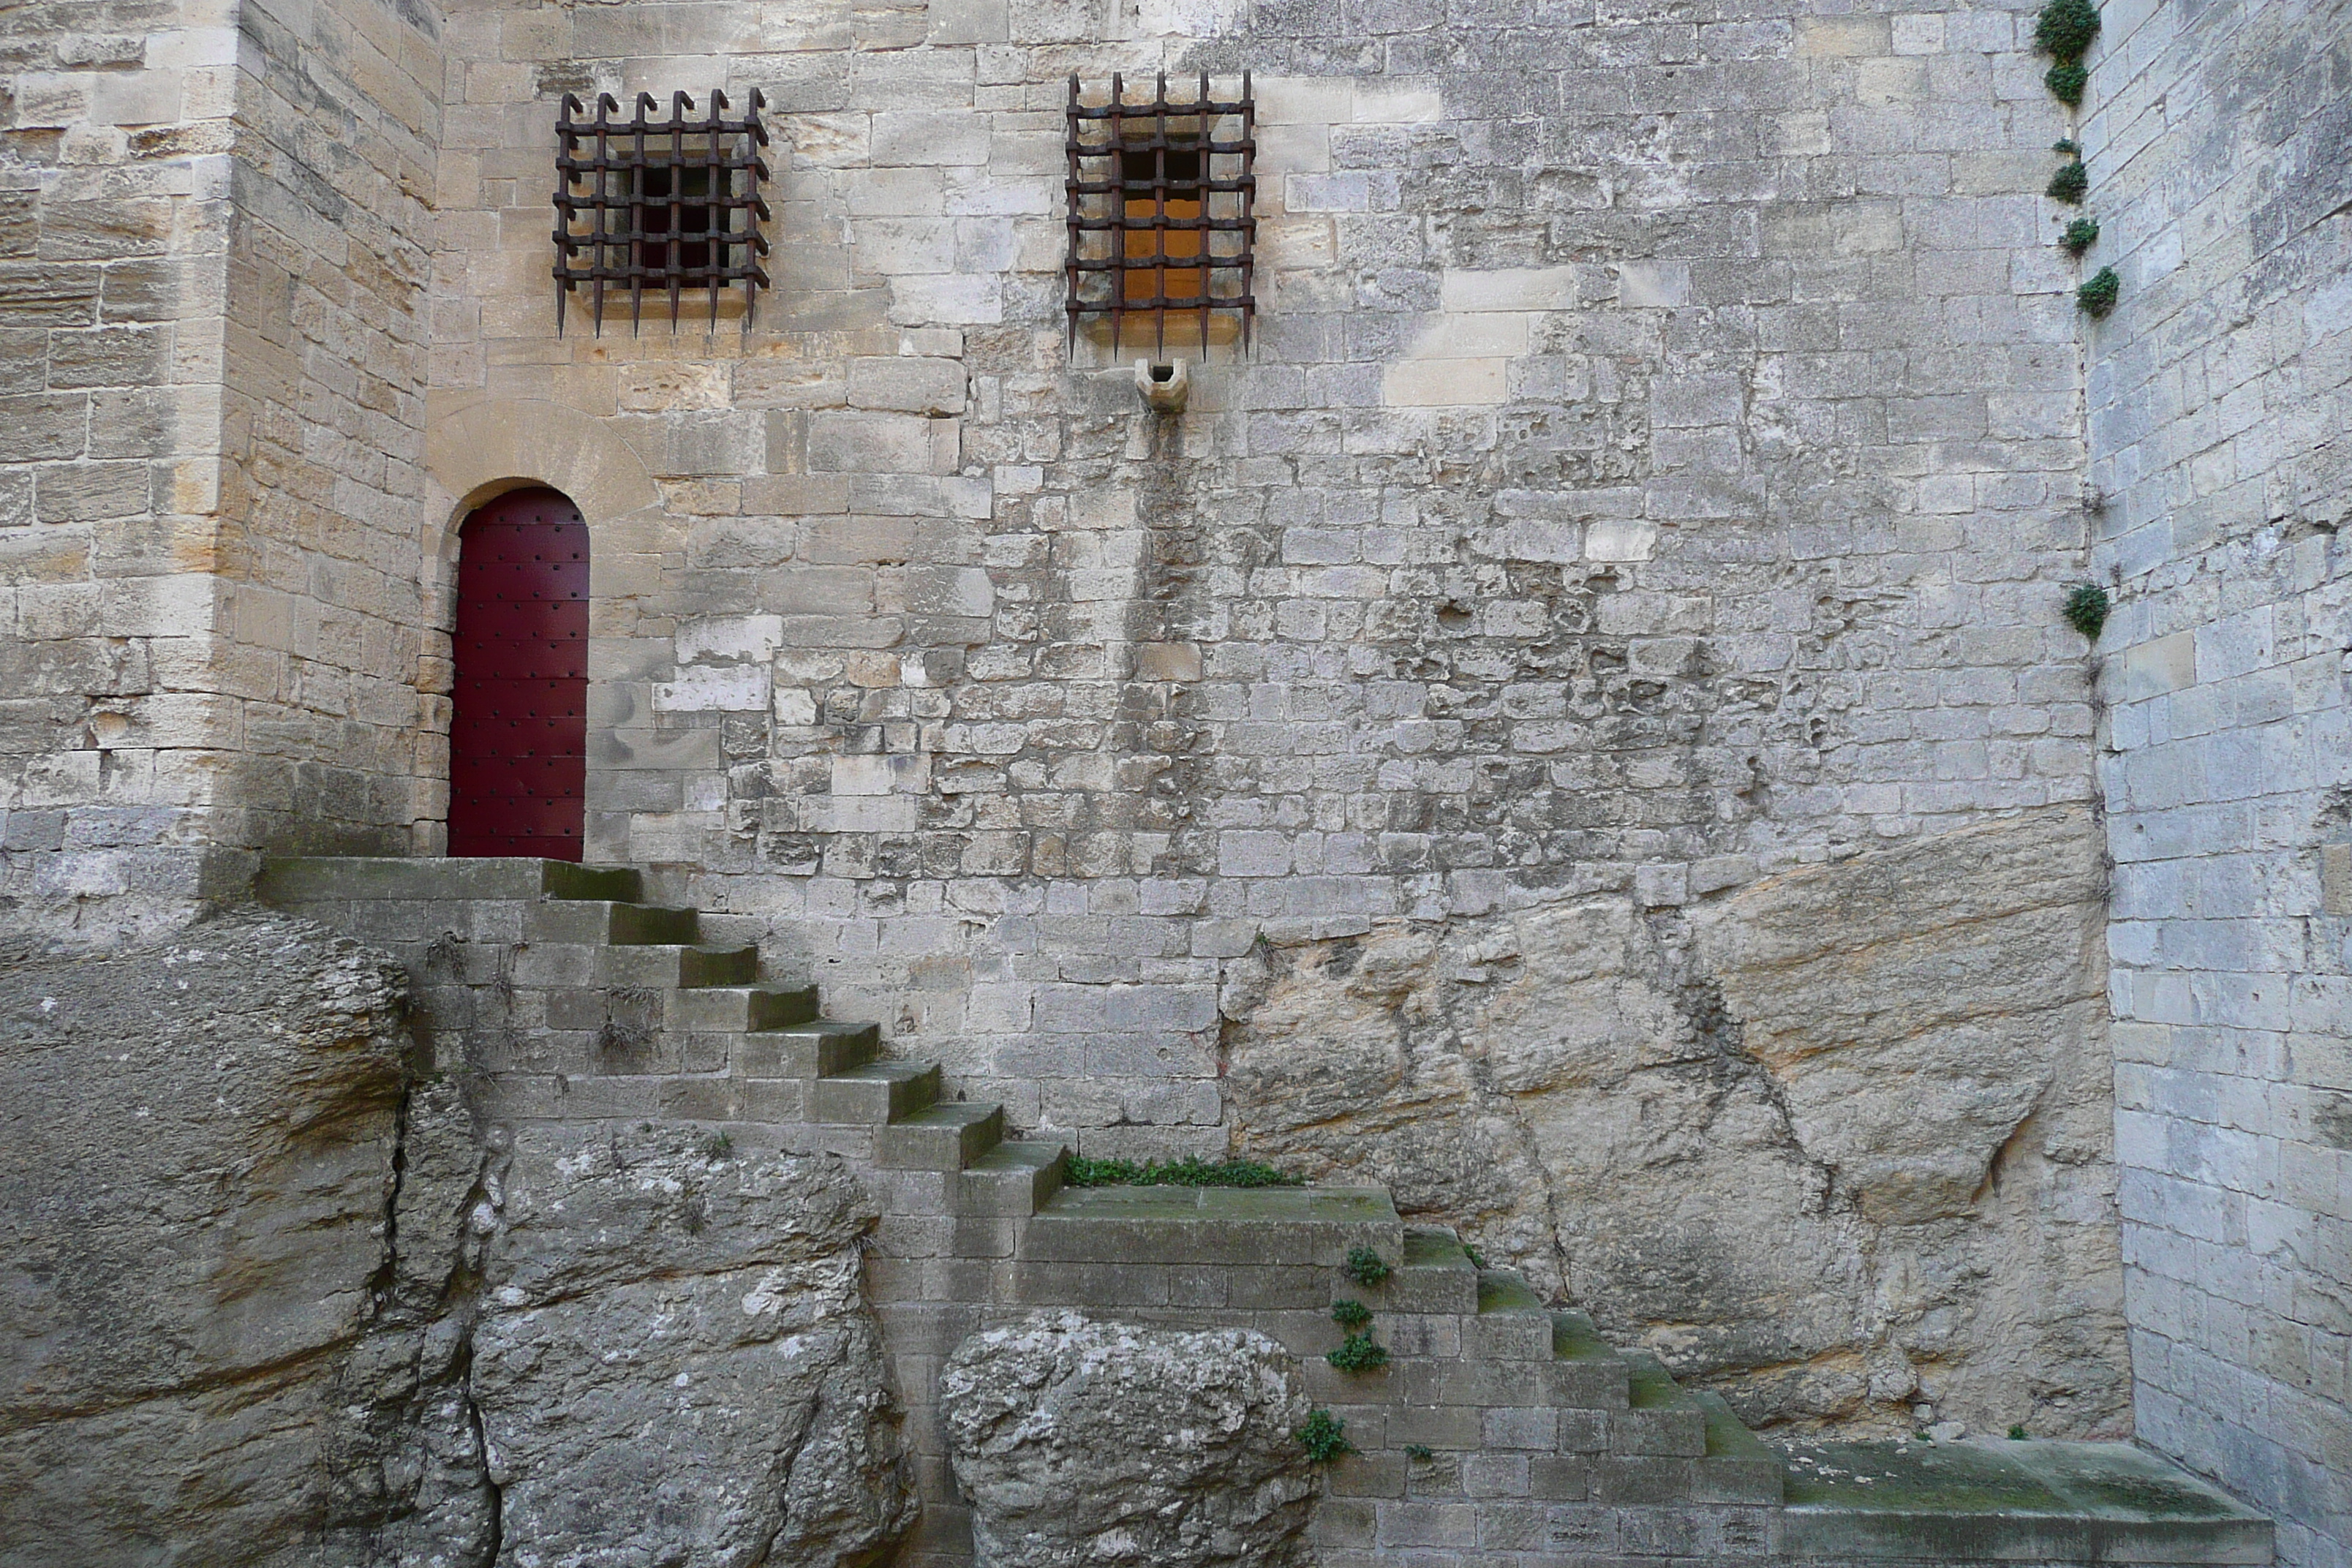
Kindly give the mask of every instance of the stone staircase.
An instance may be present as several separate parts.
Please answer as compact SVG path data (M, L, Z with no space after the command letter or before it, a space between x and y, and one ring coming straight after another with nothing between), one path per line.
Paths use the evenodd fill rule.
M543 860L272 859L256 884L263 900L394 952L437 1048L454 1046L494 1120L666 1119L706 1123L744 1147L830 1152L861 1162L885 1211L866 1276L907 1401L925 1513L896 1561L910 1568L969 1564L971 1541L932 1400L940 1364L971 1331L1019 1312L1064 1307L1175 1327L1254 1327L1299 1356L1314 1403L1342 1420L1354 1455L1331 1468L1312 1530L1325 1568L1404 1562L1487 1568L1559 1562L1765 1563L1787 1560L1799 1516L1845 1561L1905 1559L1904 1534L1850 1526L1864 1514L1836 1501L1784 1509L1784 1463L1713 1394L1682 1389L1655 1357L1611 1348L1582 1312L1550 1309L1517 1273L1482 1267L1450 1230L1405 1225L1381 1188L1066 1188L1066 1153L1060 1142L1010 1138L1003 1106L949 1098L939 1062L886 1058L876 1026L823 1019L814 985L762 975L755 945L708 940L698 910L647 902L637 871ZM2267 1563L2269 1527L2221 1500L2214 1531L2174 1532L2165 1563ZM1339 1303L1360 1303L1385 1363L1349 1372L1326 1359L1343 1342ZM1978 1519L1964 1534L1982 1551L1935 1552L1939 1563L2011 1560L2000 1530Z

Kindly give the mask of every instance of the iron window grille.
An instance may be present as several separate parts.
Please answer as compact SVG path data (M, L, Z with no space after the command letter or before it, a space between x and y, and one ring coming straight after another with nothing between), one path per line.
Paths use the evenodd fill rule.
M640 322L644 292L666 292L674 329L685 291L707 291L710 323L715 328L722 291L743 286L745 326L751 324L758 290L771 284L761 260L770 250L761 227L771 213L761 189L770 172L760 153L770 142L761 118L764 97L753 89L741 118L729 118L726 95L714 89L698 119L689 94L676 92L666 120L654 95L640 92L628 120L616 120L622 105L610 94L598 94L593 120L581 120L585 106L574 94L562 97L559 120L554 240L559 335L563 329L567 300L577 289L586 290L600 336L609 291L628 291L633 332Z
M1237 99L1216 100L1205 72L1190 100L1171 100L1164 72L1149 101L1129 103L1123 77L1114 74L1107 103L1086 103L1077 77L1070 78L1066 143L1067 331L1072 347L1087 318L1108 318L1115 353L1129 316L1150 318L1156 345L1164 352L1170 318L1197 317L1202 352L1206 354L1213 315L1236 316L1245 353L1255 315L1255 106L1249 73L1244 72Z

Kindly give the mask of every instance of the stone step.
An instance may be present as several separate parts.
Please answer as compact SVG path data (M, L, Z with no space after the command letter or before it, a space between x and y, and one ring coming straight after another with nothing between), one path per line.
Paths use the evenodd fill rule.
M1167 1186L1064 1188L1038 1211L1026 1237L1023 1255L1042 1260L1181 1265L1217 1264L1339 1269L1353 1247L1370 1247L1393 1266L1402 1250L1402 1229L1386 1189L1370 1187L1202 1188Z
M941 1072L937 1062L874 1061L816 1079L811 1110L814 1120L822 1122L879 1125L899 1121L931 1105L939 1097Z
M758 949L753 945L713 946L656 943L600 949L595 964L598 984L690 989L705 987L746 985L757 980Z
M484 900L587 900L633 901L642 898L642 879L633 868L593 866L536 858L422 858L270 857L255 882L257 898L269 904L328 901Z
M1704 1458L1707 1450L1706 1413L1700 1403L1683 1391L1657 1358L1643 1351L1619 1352L1628 1373L1628 1409L1612 1415L1608 1447L1614 1456L1684 1458Z
M1478 1310L1478 1271L1452 1229L1429 1226L1407 1226L1403 1233L1401 1261L1378 1287L1362 1287L1345 1281L1339 1294L1360 1295L1377 1312L1473 1314Z
M720 1033L739 1033L780 1030L809 1024L818 1018L819 994L814 985L757 984L746 986L710 986L681 991L672 998L671 1022L685 1029Z
M845 1076L874 1062L879 1052L878 1028L875 1024L817 1019L787 1027L746 1032L729 1043L735 1075L748 1079L826 1079ZM815 1120L841 1120L817 1115Z
M1481 1269L1475 1275L1477 1293L1475 1316L1464 1323L1464 1353L1487 1359L1515 1361L1547 1361L1553 1356L1554 1326L1544 1302L1521 1274L1514 1270Z
M1948 1443L1875 1441L1787 1445L1786 1507L1779 1521L1784 1555L1803 1560L2042 1563L2263 1564L2273 1562L2273 1524L2169 1463L2128 1444L1992 1439Z
M615 900L578 899L543 902L533 909L529 922L533 942L598 942L614 945L694 944L699 936L698 915L696 910Z
M879 1131L876 1142L876 1163L883 1168L960 1172L1003 1141L1004 1121L1003 1106L992 1102L941 1103L892 1120Z
M1708 1391L1688 1391L1688 1395L1703 1411L1706 1426L1706 1453L1697 1468L1694 1502L1779 1504L1783 1500L1784 1469L1780 1455L1742 1424L1721 1396Z
M972 1162L961 1174L962 1213L982 1217L1028 1217L1062 1188L1067 1167L1067 1150L1060 1142L1013 1141L1002 1142Z

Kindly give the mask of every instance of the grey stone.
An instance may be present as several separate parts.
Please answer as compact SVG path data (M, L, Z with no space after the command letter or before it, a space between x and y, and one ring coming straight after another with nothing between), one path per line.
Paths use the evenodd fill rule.
M1310 1462L1293 1434L1309 1414L1297 1363L1274 1341L1252 1331L1231 1329L1192 1332L1098 1321L1070 1310L977 1333L959 1345L940 1374L940 1402L958 1485L971 1503L975 1560L981 1568L1061 1568L1126 1560L1171 1568L1270 1568L1304 1562L1302 1538L1315 1489Z

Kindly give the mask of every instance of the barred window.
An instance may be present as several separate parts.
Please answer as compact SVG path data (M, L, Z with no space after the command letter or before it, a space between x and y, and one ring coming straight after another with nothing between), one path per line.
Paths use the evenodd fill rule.
M709 323L717 325L721 297L740 284L747 328L768 277L761 261L770 247L761 229L771 211L761 190L770 173L759 152L770 140L761 121L762 94L753 89L741 118L729 118L725 94L712 90L707 113L698 118L689 94L676 92L667 120L652 94L639 92L630 119L615 120L621 104L609 94L598 94L594 120L582 121L582 100L566 93L559 110L555 235L559 334L572 294L584 291L600 335L609 293L627 290L633 331L640 322L644 292L666 294L673 328L686 293L707 293Z
M1123 77L1114 75L1107 101L1088 104L1077 77L1070 78L1066 137L1066 313L1073 346L1084 321L1103 319L1115 353L1125 346L1131 321L1149 329L1154 347L1164 352L1171 326L1192 332L1205 355L1213 320L1234 321L1245 350L1254 319L1255 109L1249 73L1244 73L1238 98L1218 100L1204 72L1192 98L1171 101L1163 73L1150 100L1129 103Z

